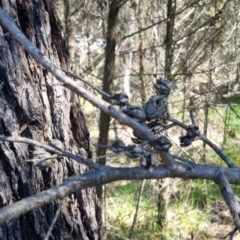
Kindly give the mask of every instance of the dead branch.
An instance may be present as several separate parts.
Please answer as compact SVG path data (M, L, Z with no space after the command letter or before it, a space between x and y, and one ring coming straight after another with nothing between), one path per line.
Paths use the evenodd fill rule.
M216 178L216 182L220 188L221 194L223 197L229 209L233 219L235 225L239 230L240 228L240 204L239 200L234 193L230 185L227 176L228 178L228 174L225 171L221 170L217 173Z
M145 168L138 167L128 168L115 168L104 166L98 170L79 175L74 176L67 179L60 185L51 188L32 196L23 199L0 209L0 224L2 224L9 220L20 216L40 207L57 200L62 199L71 194L82 189L95 186L101 184L105 184L119 180L133 180L154 179L165 178L169 177L173 178L177 177L185 179L209 179L217 182L219 176L217 174L221 170L225 175L229 182L235 184L240 184L240 169L238 168L231 169L227 168L221 168L216 166L195 164L194 166L177 162L176 161L174 171L170 172L165 166L161 165L154 168L152 172L147 171Z
M50 145L44 144L35 140L27 138L21 137L15 137L11 136L9 137L0 135L0 141L19 142L28 144L32 144L36 146L40 147L51 153L57 154L57 155L66 157L71 158L80 163L88 166L93 169L98 169L102 167L103 166L99 164L92 161L93 160L87 159L87 160L79 156L78 156L66 151L64 151L58 148L56 148Z

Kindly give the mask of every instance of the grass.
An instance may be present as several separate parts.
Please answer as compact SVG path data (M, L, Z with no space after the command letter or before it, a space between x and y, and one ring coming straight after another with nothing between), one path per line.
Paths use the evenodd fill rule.
M134 216L136 207L137 197L139 193L140 185L140 181L119 181L121 182L111 184L107 191L107 205L108 223L109 235L107 239L115 239L110 236L116 236L129 237L130 231ZM152 193L146 184L142 195L142 199L140 203L140 207L134 233L134 239L146 239L150 236L156 231L156 227L153 220L156 214L156 210L154 202L154 198L150 194Z
M153 194L153 185L149 182L147 182L144 188L141 201L136 225L134 229L133 239L185 239L188 234L200 231L202 235L204 232L204 227L208 224L211 208L211 204L210 199L220 195L218 191L216 196L216 185L204 180L192 180L179 184L185 186L185 189L180 186L177 195L177 199L170 201L167 213L167 227L165 228L163 233L157 223L157 218L158 214L157 209L157 201L156 194ZM137 197L139 192L140 182L136 181L129 182L127 181L121 181L107 186L107 223L108 234L107 239L128 239L136 207ZM173 199L171 195L169 199ZM161 238L164 234L165 238Z

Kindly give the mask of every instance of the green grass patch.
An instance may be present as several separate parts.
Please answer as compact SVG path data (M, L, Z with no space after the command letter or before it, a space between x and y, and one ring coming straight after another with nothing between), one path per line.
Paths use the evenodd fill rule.
M162 233L159 225L157 223L158 212L157 211L157 197L153 190L152 185L146 182L141 199L137 221L134 230L133 239L184 239L185 234L187 233L199 231L200 228L202 232L204 232L204 228L209 220L209 213L212 209L211 200L221 197L217 186L210 181L202 180L191 180L187 181L184 181L179 184L179 190L176 194L176 198L169 196L170 201L167 212L167 225ZM139 181L121 181L109 185L107 189L107 224L108 234L107 239L127 239L129 235L137 203L137 197L139 193L140 183ZM179 232L175 230L179 228Z

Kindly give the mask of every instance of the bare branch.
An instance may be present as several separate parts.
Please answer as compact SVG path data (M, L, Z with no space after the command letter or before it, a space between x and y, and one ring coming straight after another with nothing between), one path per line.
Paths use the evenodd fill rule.
M104 167L103 166L97 163L96 163L89 159L87 160L79 156L73 154L69 152L61 150L52 146L38 142L38 141L32 139L21 137L13 137L1 136L0 134L0 141L19 142L28 144L32 144L42 148L49 152L54 153L60 156L63 156L71 158L82 164L86 165L93 169L98 169L102 167Z
M99 88L95 86L89 82L85 80L85 79L78 75L68 71L62 68L60 69L68 75L68 76L73 77L80 80L81 81L85 84L89 86L93 89L95 90L103 96L105 96L107 98L111 99L111 96L105 92L103 91Z
M163 18L165 19L161 19L161 20L150 25L144 28L142 28L139 30L128 35L124 36L121 40L122 41L127 38L131 37L139 33L147 30L166 21L167 21L167 18ZM180 11L175 14L175 16L179 15L180 14L197 3L199 2L197 1L195 1L191 3L184 8L180 10Z
M217 172L217 179L216 183L218 184L222 195L230 211L234 222L237 228L240 229L240 203L238 199L235 195L231 187L227 178L228 177L227 173L222 170L219 170L218 174Z
M42 53L32 42L28 40L22 32L18 29L13 20L8 17L0 7L0 22L14 37L17 41L23 45L24 49L38 61L44 68L50 72L61 82L62 82L65 87L84 98L107 114L116 119L123 124L127 125L139 131L139 135L144 139L149 140L154 140L154 135L150 132L148 128L135 121L119 111L114 108L108 103L100 99L93 94L77 84L77 83L70 78L65 75L62 70L55 65L51 63L48 57Z
M193 112L194 111L190 110L189 114L192 126L193 125L194 126L198 126L198 125L194 117Z
M0 225L11 219L17 217L42 206L50 203L56 200L61 199L75 192L88 187L92 187L100 184L104 184L110 182L120 179L133 179L156 178L163 178L169 176L169 172L164 167L160 167L155 171L150 174L148 171L142 168L111 168L105 167L104 170L99 170L68 178L64 183L58 186L53 187L47 190L30 197L25 198L22 200L0 209Z
M64 200L62 199L59 204L57 211L56 211L54 219L53 219L51 224L45 237L44 240L48 240L51 233L53 229L54 225L56 222L61 210Z
M190 160L180 156L172 155L175 159L180 160L182 162L189 163L187 164L192 164L194 166L196 163L192 160Z
M227 168L221 168L216 166L195 164L194 166L177 162L175 162L173 171L170 172L165 166L161 165L154 168L152 172L150 172L144 168L139 167L129 168L118 168L106 167L80 175L73 176L64 181L61 185L53 187L35 195L31 196L0 209L0 224L2 224L9 220L20 216L28 212L50 203L59 199L62 199L71 194L82 189L112 182L118 180L132 180L155 179L171 177L179 177L185 179L207 179L217 181L219 177L217 173L221 170L230 183L239 184L240 182L240 169L238 168L231 169ZM162 158L169 157L167 153L162 154Z
M213 143L207 138L204 136L200 134L199 136L199 140L200 139L204 142L211 148L214 150L217 155L221 157L222 160L226 163L229 168L234 168L235 166L229 158L224 154L222 150ZM174 124L179 126L187 131L188 127L187 125L177 120L170 117L163 116L159 116L160 118L174 123Z

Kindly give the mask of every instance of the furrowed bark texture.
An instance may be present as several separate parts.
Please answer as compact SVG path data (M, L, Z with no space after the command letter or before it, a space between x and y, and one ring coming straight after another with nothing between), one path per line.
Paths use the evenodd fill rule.
M5 29L0 26L0 135L28 137L46 143L53 139L59 139L64 145L65 149L88 159L92 155L89 145L89 133L85 124L84 116L80 109L77 96L62 86L52 75L48 73L29 55L25 52L21 45L8 34ZM61 157L57 158L50 168L42 171L38 169L32 163L24 161L33 158L33 151L38 149L34 146L21 143L0 142L0 208L53 186L62 183L64 179L74 174L87 172L89 168L74 161ZM0 5L9 16L14 19L17 25L32 42L56 64L64 68L68 68L68 53L61 35L61 27L51 1L41 1L20 0L14 1L0 0ZM50 239L101 239L102 229L101 209L94 189L89 188L64 199L62 210L55 225ZM56 202L24 215L17 219L13 219L0 227L0 239L35 240L44 238L57 210L58 203Z

